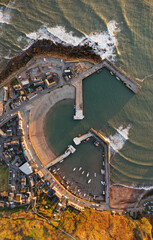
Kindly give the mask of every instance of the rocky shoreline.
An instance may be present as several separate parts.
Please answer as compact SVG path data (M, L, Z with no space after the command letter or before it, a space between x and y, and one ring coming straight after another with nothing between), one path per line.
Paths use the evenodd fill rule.
M55 43L50 40L44 39L42 40L38 40L31 45L27 50L23 51L16 56L9 60L9 61L3 69L0 74L0 82L1 82L14 72L25 66L33 57L46 54L52 54L52 56L57 56L62 58L77 59L84 59L97 63L101 61L101 57L93 52L92 47L91 47L87 45L81 46L77 46L65 45L61 43Z

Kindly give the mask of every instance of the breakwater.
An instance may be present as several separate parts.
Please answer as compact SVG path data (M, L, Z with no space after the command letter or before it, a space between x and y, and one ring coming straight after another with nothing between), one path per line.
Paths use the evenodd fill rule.
M105 67L106 68L120 80L125 84L125 86L129 88L132 92L137 93L138 93L141 88L141 86L135 81L120 69L113 64L109 61L106 59L105 59L100 62L101 63L96 64L92 67L86 71L80 74L72 80L72 82L73 86L75 82L79 82L88 77L94 73L99 71L103 68Z

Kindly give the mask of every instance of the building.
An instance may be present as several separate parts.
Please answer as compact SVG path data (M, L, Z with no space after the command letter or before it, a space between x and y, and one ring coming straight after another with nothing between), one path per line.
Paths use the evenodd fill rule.
M27 100L30 100L38 95L34 92L29 94L28 94L27 98L29 99Z
M48 89L49 88L56 86L56 82L55 81L49 82L48 79L45 79L45 83Z
M22 204L22 194L16 194L16 202L20 204Z
M42 80L42 78L40 77L34 77L32 80L32 81L34 84L38 82L41 82Z
M35 86L45 85L44 84L44 82L42 81L37 81L39 82L35 82L34 85Z
M21 90L22 88L20 84L17 84L13 86L14 90L17 91Z
M30 165L28 165L30 164L26 162L21 166L19 168L24 174L28 175L32 173L33 171Z
M13 88L11 87L9 87L9 98L13 99Z
M22 80L21 83L23 87L28 87L29 85L29 80L27 78L26 80Z
M84 211L84 207L79 205L75 203L70 201L71 200L68 200L68 204L66 204L80 211Z
M8 87L4 87L3 90L3 101L6 102L8 101Z
M11 140L13 141L5 142L4 143L4 148L6 148L10 146L18 146L19 144L19 140Z
M4 115L3 114L3 102L4 101L0 100L0 116Z

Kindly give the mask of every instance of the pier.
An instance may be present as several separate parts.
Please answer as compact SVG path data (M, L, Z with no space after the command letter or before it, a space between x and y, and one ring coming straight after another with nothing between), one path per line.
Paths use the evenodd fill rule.
M73 140L76 145L78 145L83 141L88 138L89 138L93 135L90 131L89 133L83 135L79 137L75 137Z
M47 168L48 168L56 164L66 158L72 153L72 154L77 150L71 145L69 146L68 147L68 148L65 152L65 153L61 155L51 162L44 167Z
M106 59L105 59L100 63L95 65L86 71L81 73L77 77L73 78L72 83L75 87L74 83L77 82L79 82L96 72L100 70L105 67L106 68L110 71L124 83L126 87L127 87L133 92L136 94L138 93L141 88L141 86L125 73L120 69Z
M109 188L109 181L110 171L109 166L110 158L110 154L109 139L99 132L98 133L95 129L91 128L90 130L95 139L104 147L105 152L104 156L105 170L105 179L106 183L105 188L105 202L106 206L109 206L110 193Z
M76 89L75 100L75 111L74 120L82 120L84 118L83 111L83 93L82 80L78 80L80 81L73 82L72 84L75 88Z

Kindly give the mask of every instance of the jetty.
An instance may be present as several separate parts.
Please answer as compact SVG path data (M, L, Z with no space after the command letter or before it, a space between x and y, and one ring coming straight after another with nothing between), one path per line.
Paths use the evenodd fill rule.
M88 133L83 135L79 137L75 137L73 140L76 145L79 145L80 143L88 138L89 138L93 135L92 132L90 132Z
M46 169L56 164L66 158L72 153L72 154L77 150L71 145L69 145L67 150L66 150L64 154L61 155L51 162L45 166Z
M90 132L91 132L93 137L104 147L104 153L105 151L104 158L105 174L105 180L106 182L105 189L104 193L105 191L105 202L106 206L109 206L110 193L109 189L110 181L109 177L110 175L110 170L109 166L110 160L110 144L109 144L110 142L108 138L101 133L92 128L91 127Z
M72 84L75 88L76 92L75 93L75 111L74 120L82 120L84 118L83 111L83 93L82 80L78 80L78 81L72 83Z
M97 73L101 72L102 68L106 68L110 71L112 75L116 76L116 78L122 82L128 88L134 93L137 94L141 88L141 86L124 72L124 71L120 69L106 59L105 58L102 62L93 66L86 71L81 73L72 79L71 84L75 87L76 91L75 98L75 111L74 120L81 120L84 118L83 111L83 90L82 83L83 79L87 78L88 77L94 73L97 72Z

